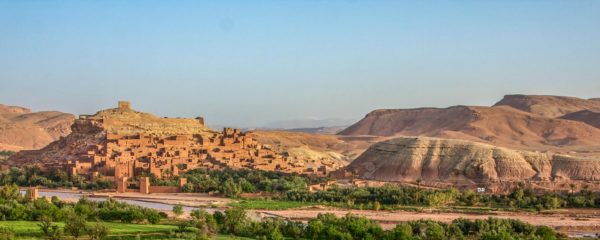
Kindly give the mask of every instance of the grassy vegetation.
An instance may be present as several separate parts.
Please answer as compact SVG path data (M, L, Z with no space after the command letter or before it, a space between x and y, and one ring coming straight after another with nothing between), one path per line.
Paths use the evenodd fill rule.
M195 239L193 235L192 234L182 235L176 234L172 234L170 235L142 235L138 238L135 236L118 236L108 237L107 240L134 240L138 239L147 240L152 240L175 239ZM251 240L254 238L248 238L229 235L217 235L210 239L217 240Z
M154 225L146 224L132 224L113 222L107 222L103 223L110 229L109 237L106 239L136 239L136 235L139 235L141 239L177 239L181 237L173 234L177 229L177 227L173 225L162 225L158 224ZM33 221L0 221L0 226L4 226L12 228L15 232L15 236L17 240L41 239L41 231L37 224L40 223ZM214 239L221 240L246 240L251 238L246 238L227 235L217 235ZM57 222L58 226L63 227L65 223Z
M242 199L242 200L230 202L229 206L236 207L240 207L246 209L273 210L284 210L315 206L327 206L348 209L354 209L361 210L360 206L355 205L353 206L349 206L344 203L328 203L308 202L304 202L280 200L249 199ZM520 211L535 212L535 210L531 209L508 208L503 206L495 207L489 207L481 206L483 207L469 206L449 206L445 207L435 207L436 210L441 211L453 212L476 213L486 213L498 211ZM396 210L420 212L431 208L432 207L413 205L389 205L385 206L382 206L381 210ZM372 209L371 208L363 208L366 210Z
M319 203L307 202L288 201L280 200L272 200L250 199L245 199L228 204L234 207L240 207L246 209L250 209L273 210L282 210L313 206L318 205L323 205Z
M163 225L155 224L157 225L132 224L109 222L104 223L110 231L110 235L129 235L142 234L140 235L149 234L166 234L176 230L178 227L171 225ZM15 235L20 239L39 239L41 236L41 231L38 225L38 222L32 221L0 221L0 226L4 226L12 228L15 232ZM57 222L56 225L63 227L65 223L61 222Z
M7 159L16 152L3 150L1 151L0 152L0 161L3 161Z

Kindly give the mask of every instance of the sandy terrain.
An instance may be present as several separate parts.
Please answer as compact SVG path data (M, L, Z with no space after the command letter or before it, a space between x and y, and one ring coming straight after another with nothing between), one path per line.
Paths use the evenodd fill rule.
M40 196L51 196L55 195L65 202L74 202L78 201L81 195L94 198L110 198L126 200L132 200L144 202L154 203L169 204L173 205L177 204L181 204L188 207L223 207L233 200L227 198L210 196L208 194L194 193L165 193L143 194L134 192L128 193L104 192L96 192L65 189L40 189ZM28 190L23 187L22 191Z
M180 204L191 207L207 207L222 206L228 204L231 200L226 198L209 196L208 194L177 193L166 193L162 194L158 193L150 194L144 194L132 192L130 193L119 193L112 192L108 193L94 193L89 196L94 197L110 197L118 199L128 199L141 201L161 203L168 204Z

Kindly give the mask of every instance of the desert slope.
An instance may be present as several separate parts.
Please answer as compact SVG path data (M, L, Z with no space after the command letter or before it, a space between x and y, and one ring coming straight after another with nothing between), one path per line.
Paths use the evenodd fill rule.
M494 107L472 106L456 106L445 108L389 109L376 110L366 115L363 119L338 134L348 136L353 135L396 136L421 136L468 140L480 142L516 149L542 151L552 151L558 153L562 153L586 155L600 155L600 129L593 123L597 121L596 115L577 112L567 112L588 108L594 108L597 101L565 97L537 96L529 97L520 95L509 95ZM541 105L533 105L523 111L518 104L507 105L508 102L517 100L527 99L533 102L541 102L541 99L552 99L543 102L548 104L558 102L554 108L548 107L549 111L557 114L568 113L563 117L548 117L549 113L528 110L535 109L547 109Z
M536 115L506 106L487 107L456 106L447 108L398 109L390 110L377 110L370 113L363 119L340 133L342 135L409 136L422 136L461 139L476 141L514 148L533 150L577 151L581 148L600 148L600 129L581 122L548 118Z
M54 111L31 112L31 110L23 107L9 106L0 104L0 150L11 150L15 151L27 149L37 149L41 148L63 136L68 135L71 131L70 125L74 122L74 116L70 114Z
M589 125L593 126L597 128L600 128L600 112L595 112L587 110L582 110L584 111L580 111L567 114L561 117L561 119L573 120L576 121L583 122Z
M541 95L507 95L493 106L508 106L528 112L538 115L551 118L557 118L564 115L584 110L589 110L597 112L600 112L600 101L597 99L584 99L573 97Z
M352 161L372 144L384 139L380 137L349 137L332 135L318 134L288 131L273 131L261 130L259 131L252 131L253 135L259 143L268 145L280 152L286 152L291 155L313 160L328 159L339 160L347 162Z
M355 172L361 178L384 181L415 182L419 180L427 182L440 182L460 184L467 184L488 183L502 181L519 181L534 180L538 181L555 180L587 180L595 181L600 180L600 160L545 153L522 151L517 151L485 144L467 141L419 137L401 137L377 143L372 146L347 167L347 170Z

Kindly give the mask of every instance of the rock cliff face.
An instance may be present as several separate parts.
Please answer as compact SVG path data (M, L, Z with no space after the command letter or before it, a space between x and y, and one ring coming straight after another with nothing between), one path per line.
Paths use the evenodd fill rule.
M419 180L429 182L438 182L462 184L489 183L501 181L550 180L587 180L596 181L600 180L600 160L525 151L517 151L485 144L459 140L455 140L419 137L405 137L393 139L374 144L346 168L356 173L362 178L383 181L415 182Z
M72 131L70 127L74 119L74 115L53 111L31 112L31 110L22 107L10 106L0 104L0 150L10 150L15 151L42 148L51 142L69 134Z

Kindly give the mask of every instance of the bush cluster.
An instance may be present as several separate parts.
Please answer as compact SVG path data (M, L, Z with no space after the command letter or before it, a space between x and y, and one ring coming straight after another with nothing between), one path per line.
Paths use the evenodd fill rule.
M77 203L67 203L62 201L55 197L50 200L44 197L31 200L26 196L22 196L17 186L13 184L0 187L0 220L17 220L38 221L45 217L52 221L65 221L71 212L74 212L87 220L94 220L98 219L106 221L119 221L127 223L137 222L136 223L146 222L155 224L159 222L162 216L159 212L153 209L145 208L117 201L109 198L105 201L90 201L85 198L81 198Z
M434 207L447 206L471 206L542 210L547 209L555 209L563 207L580 208L591 208L600 207L600 194L584 189L577 193L546 192L542 194L537 193L530 188L518 187L508 194L498 194L494 195L478 194L471 190L461 191L453 188L447 189L425 189L417 187L405 187L391 184L387 184L381 187L351 188L341 188L333 187L325 191L311 192L306 190L290 191L281 194L277 198L281 200L294 201L329 203L338 206L361 209L393 209L403 206L430 206Z
M258 239L278 240L283 239L296 239L327 240L331 239L346 240L360 239L369 240L417 240L424 239L431 240L462 239L538 239L551 240L565 237L559 235L551 228L534 226L517 220L492 218L481 220L456 219L451 224L427 220L405 222L390 230L383 230L378 223L365 217L348 214L340 218L332 214L321 214L307 223L288 221L276 218L258 222L250 220L245 214L244 210L239 208L227 209L224 213L218 212L211 214L199 210L192 214L194 218L187 226L197 226L197 239L206 239L217 232Z

